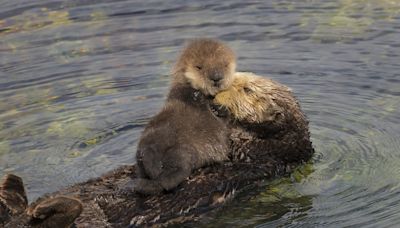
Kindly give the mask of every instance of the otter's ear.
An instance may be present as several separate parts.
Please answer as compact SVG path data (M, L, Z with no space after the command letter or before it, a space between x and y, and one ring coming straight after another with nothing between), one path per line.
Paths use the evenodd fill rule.
M28 204L28 202L25 190L22 179L18 176L11 174L6 174L8 175L4 176L2 181L0 184L0 203L4 204L7 208L9 208L12 214L14 215L22 213L26 208Z

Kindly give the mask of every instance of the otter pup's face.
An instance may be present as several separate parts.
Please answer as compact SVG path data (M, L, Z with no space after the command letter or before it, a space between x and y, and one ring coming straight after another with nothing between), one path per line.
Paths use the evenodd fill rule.
M206 95L214 95L220 91L228 88L232 83L236 65L235 55L231 49L218 41L210 39L199 39L191 42L183 51L174 69L176 75L181 75L190 83L193 88L201 91Z
M274 85L264 78L255 75L251 73L236 72L232 85L227 89L217 94L214 99L215 104L223 106L230 112L234 119L251 123L258 123L275 120L277 114L282 113L282 109L274 101Z

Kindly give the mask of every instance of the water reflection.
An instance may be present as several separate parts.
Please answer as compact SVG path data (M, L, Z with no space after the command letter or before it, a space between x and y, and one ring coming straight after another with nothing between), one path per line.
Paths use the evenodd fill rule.
M400 177L399 134L400 94L399 65L400 45L400 0L360 0L239 2L235 1L216 3L211 1L191 2L177 0L173 3L154 0L143 3L135 1L37 1L3 1L0 11L0 173L13 172L23 177L27 184L30 200L60 188L98 175L121 165L133 163L136 142L144 125L161 107L168 85L170 68L184 40L191 37L207 36L219 38L227 42L237 52L239 69L267 75L293 88L310 120L312 136L316 150L311 173L299 179L295 176L266 183L263 187L243 193L243 198L219 213L216 220L209 221L207 226L222 225L277 227L320 226L337 227L352 226L389 227L399 224Z

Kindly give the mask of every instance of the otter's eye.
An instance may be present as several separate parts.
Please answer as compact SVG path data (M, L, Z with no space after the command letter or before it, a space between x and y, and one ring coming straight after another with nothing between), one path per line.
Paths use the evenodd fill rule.
M194 66L199 70L203 69L202 68L202 67L198 65Z
M249 88L248 87L244 87L244 92L247 93L252 93L253 91Z

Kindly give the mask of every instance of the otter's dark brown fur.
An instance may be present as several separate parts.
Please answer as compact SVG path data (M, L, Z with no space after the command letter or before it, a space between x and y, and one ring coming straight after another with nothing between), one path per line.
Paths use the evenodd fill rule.
M25 189L21 178L13 174L9 174L4 177L0 186L0 225L5 221L9 221L10 217L21 213L27 208L28 202L26 195Z
M191 174L192 170L213 163L228 160L228 133L225 122L213 115L210 109L208 95L213 95L217 92L227 88L231 84L235 68L235 57L230 49L218 41L209 39L198 39L191 42L183 51L175 66L170 91L165 105L161 112L152 119L146 127L139 141L136 157L139 177L129 184L138 192L145 194L155 194L163 190L170 190L174 188Z
M211 216L211 212L221 207L227 200L231 200L240 192L258 184L261 180L284 174L291 171L298 163L289 164L263 156L264 160L249 162L235 161L197 169L174 190L163 194L143 196L133 192L129 193L119 191L120 187L131 179L136 177L136 166L126 166L115 170L99 178L93 179L44 196L32 204L33 206L45 200L62 196L74 197L83 203L83 211L75 221L75 226L79 228L100 227L119 227L140 226L164 227L168 225L179 224L198 221L206 216ZM26 211L21 214L13 216L11 220L5 227L16 227L20 226L33 227L40 227L29 222L32 218ZM43 220L49 223L53 222L53 218L49 217Z
M37 201L28 207L28 203L22 179L16 175L8 174L3 179L2 183L0 183L0 225L7 227L38 227L36 228L69 227L73 224L75 220L82 212L82 203L75 198L64 196L56 196L47 198Z
M236 196L240 192L258 184L262 180L289 173L297 166L302 163L304 158L310 158L312 153L306 151L304 156L294 156L300 160L291 159L290 163L275 154L277 148L267 151L257 149L256 144L263 146L266 141L265 138L258 138L243 128L234 128L230 138L230 146L233 151L229 161L211 166L197 169L176 188L172 191L161 194L144 196L131 192L121 192L120 188L137 176L136 172L137 166L130 166L122 167L98 178L63 189L58 192L44 196L37 201L40 202L51 197L62 195L79 198L83 205L83 212L75 221L76 227L126 227L130 225L135 226L152 226L156 227L198 221L218 208L228 200ZM25 212L20 215L13 217L12 224L19 224L20 218L30 217Z

